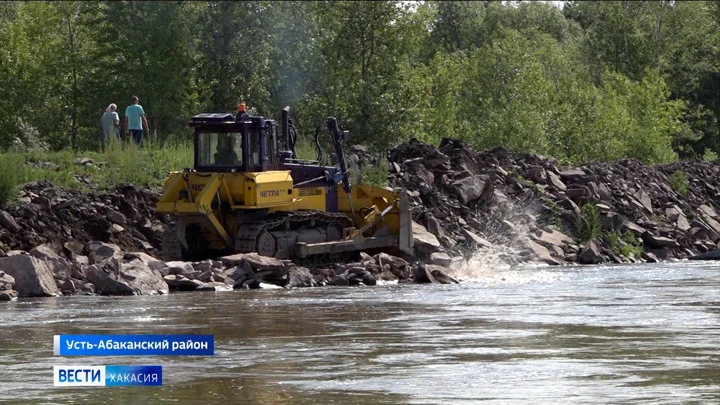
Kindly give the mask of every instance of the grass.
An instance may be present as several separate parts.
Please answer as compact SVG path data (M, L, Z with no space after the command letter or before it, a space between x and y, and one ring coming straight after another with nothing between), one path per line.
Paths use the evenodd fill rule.
M24 183L42 180L47 180L58 186L86 191L101 191L110 189L119 184L130 183L140 186L162 185L170 172L193 166L193 145L188 141L170 141L161 143L152 138L146 138L143 147L138 147L133 143L121 142L113 139L104 151L84 151L76 152L69 150L50 152L39 150L20 152L11 152L0 154L0 204L13 202L18 195L19 187ZM357 179L356 184L370 184L382 187L387 184L388 169L386 163L376 166L366 167ZM313 144L306 140L298 143L298 156L307 159L315 159L316 153ZM78 162L79 158L88 158L92 160L91 164L85 165ZM325 155L323 160L327 160L329 165L329 155Z
M17 195L18 186L25 182L26 175L25 170L25 161L23 157L15 154L8 154L0 156L0 204L11 201L13 197Z
M162 145L149 137L143 146L139 147L132 143L122 143L114 140L103 152L91 151L74 152L69 150L54 152L35 151L20 153L8 153L0 154L0 204L12 201L17 195L19 186L24 183L42 180L47 180L58 186L88 191L110 189L121 183L130 183L142 186L162 185L170 172L193 166L193 148L189 142L169 142ZM92 159L93 164L87 165L76 163L77 159L84 157Z
M389 167L387 162L385 159L381 159L374 165L369 165L363 168L355 183L357 184L370 185L381 188L388 186Z

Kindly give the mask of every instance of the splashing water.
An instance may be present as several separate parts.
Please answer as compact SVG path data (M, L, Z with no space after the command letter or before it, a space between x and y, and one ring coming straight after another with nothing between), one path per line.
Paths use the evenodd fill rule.
M516 202L509 202L503 205L503 209L497 211L489 217L483 233L493 246L481 248L473 252L466 260L453 264L450 275L462 281L522 283L536 281L546 281L550 273L541 271L534 271L548 265L534 261L534 255L528 253L527 243L537 222L537 218L543 208L541 204L531 196L527 195Z

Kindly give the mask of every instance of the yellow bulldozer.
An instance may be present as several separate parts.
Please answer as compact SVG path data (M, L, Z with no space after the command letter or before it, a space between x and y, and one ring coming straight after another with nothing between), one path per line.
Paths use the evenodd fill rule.
M340 131L335 118L328 118L316 133L315 143L321 151L317 137L321 129L330 133L337 165L324 167L319 160L301 160L296 153L297 133L287 107L281 111L280 122L260 116L249 115L244 104L240 104L236 113L204 113L193 116L190 125L194 130L194 167L171 173L157 204L157 211L173 216L174 225L165 231L162 238L162 256L165 261L179 260L194 261L235 253L256 252L260 255L290 260L303 265L323 265L351 259L352 255L364 250L412 253L413 240L407 195L368 185L351 185L343 147L349 136L349 131Z

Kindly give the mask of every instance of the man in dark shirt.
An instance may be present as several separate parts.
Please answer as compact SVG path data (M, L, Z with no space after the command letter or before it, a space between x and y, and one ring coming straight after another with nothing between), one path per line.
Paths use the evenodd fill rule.
M235 137L231 135L221 136L218 140L217 151L214 156L215 164L226 166L232 166L237 164L238 158L237 154L234 149L236 142Z

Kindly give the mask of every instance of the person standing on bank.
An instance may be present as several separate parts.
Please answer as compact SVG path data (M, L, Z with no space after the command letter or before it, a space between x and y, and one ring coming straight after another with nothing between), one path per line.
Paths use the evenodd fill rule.
M116 112L117 108L116 104L112 103L106 108L104 113L101 118L101 123L103 130L103 137L101 141L101 146L103 151L107 145L109 145L110 141L113 136L120 140L120 122L118 113Z
M143 138L143 130L149 132L147 121L143 107L138 104L139 100L137 96L131 96L131 105L128 106L125 111L125 130L126 136L130 133L136 144L141 145Z

